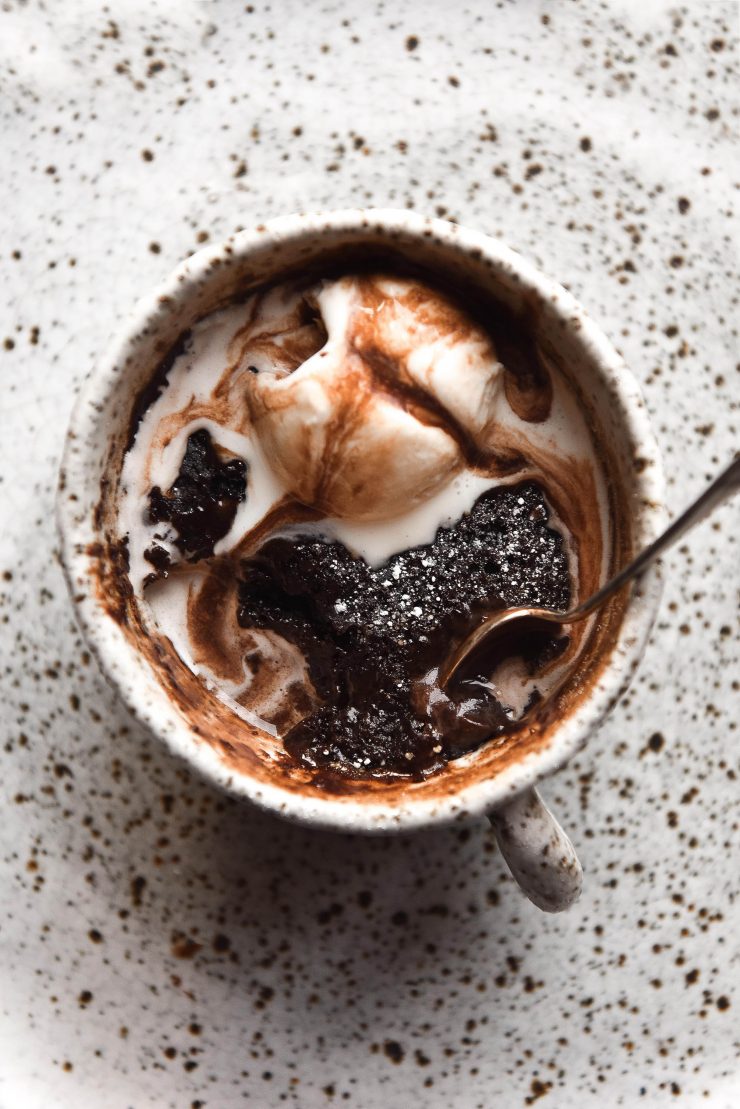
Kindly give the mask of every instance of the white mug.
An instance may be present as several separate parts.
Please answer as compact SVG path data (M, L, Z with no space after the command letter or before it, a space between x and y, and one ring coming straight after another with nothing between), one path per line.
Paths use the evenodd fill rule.
M500 848L517 882L534 903L551 912L568 907L581 893L582 872L571 843L539 797L534 784L566 763L586 742L626 688L641 658L659 601L659 578L648 572L624 602L619 626L573 703L547 730L511 746L484 745L423 781L350 782L344 792L330 793L289 774L273 740L232 715L182 663L179 671L152 644L138 620L116 528L115 498L120 469L140 393L179 336L198 320L248 288L324 257L359 248L405 256L446 276L478 282L511 306L536 300L538 330L557 351L586 395L628 517L631 551L645 547L660 531L665 518L661 461L637 384L610 343L569 293L503 244L481 233L405 211L368 209L287 216L238 234L191 256L159 287L139 302L121 333L85 381L70 424L60 476L58 514L64 568L81 626L104 673L139 719L173 751L217 785L278 814L314 826L350 832L382 832L420 828L484 814L491 819Z

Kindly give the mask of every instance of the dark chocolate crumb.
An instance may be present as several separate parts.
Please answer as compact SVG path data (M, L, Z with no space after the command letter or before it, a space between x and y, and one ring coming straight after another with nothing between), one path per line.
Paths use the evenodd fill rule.
M214 544L227 533L233 521L238 505L245 499L247 466L243 460L232 458L222 462L217 455L208 430L200 429L189 436L185 453L178 476L170 490L166 494L156 485L149 494L149 518L152 523L170 522L178 533L175 544L189 561L196 561L213 553ZM152 561L150 554L156 549L151 547L146 556Z

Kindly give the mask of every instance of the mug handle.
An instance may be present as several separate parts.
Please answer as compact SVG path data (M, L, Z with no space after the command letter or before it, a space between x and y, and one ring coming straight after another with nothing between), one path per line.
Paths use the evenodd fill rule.
M487 815L493 827L499 849L520 889L541 910L553 913L564 911L576 902L581 893L583 877L582 868L569 838L542 800L536 788L532 787Z

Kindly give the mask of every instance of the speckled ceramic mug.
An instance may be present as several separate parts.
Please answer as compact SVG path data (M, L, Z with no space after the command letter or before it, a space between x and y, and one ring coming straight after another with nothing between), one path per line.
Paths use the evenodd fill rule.
M183 666L178 673L166 668L137 620L116 534L116 488L138 397L163 357L194 322L249 288L327 255L360 249L402 256L446 276L447 281L475 282L512 307L536 305L537 337L555 350L587 402L614 481L619 488L629 536L622 557L647 544L659 531L664 518L661 462L638 387L611 344L569 293L499 242L480 233L404 211L370 209L287 216L244 232L188 258L160 287L139 302L126 326L85 382L71 422L60 477L58 512L64 566L81 626L105 674L140 720L171 749L216 784L285 817L333 830L375 832L417 828L485 814L491 818L500 848L520 886L538 906L553 911L567 907L580 893L581 869L570 842L540 799L534 784L560 767L582 747L626 688L640 660L659 600L657 575L649 573L622 602L618 620L570 702L546 729L526 729L506 745L484 745L422 782L349 782L344 792L329 794L287 772L272 740L235 717Z

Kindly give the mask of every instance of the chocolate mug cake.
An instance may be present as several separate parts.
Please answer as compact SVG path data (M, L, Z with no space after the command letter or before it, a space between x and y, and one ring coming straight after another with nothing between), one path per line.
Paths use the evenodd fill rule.
M639 388L611 343L566 290L495 239L474 230L400 210L356 209L282 217L238 234L187 259L136 306L120 334L84 384L68 431L57 502L63 564L81 627L104 672L146 729L219 788L310 827L369 833L409 830L487 815L515 880L533 903L560 912L578 899L583 875L573 846L534 786L578 753L626 688L642 655L658 605L660 579L651 571L587 620L483 643L449 682L440 681L461 642L497 609L526 602L562 607L582 601L655 538L664 521L662 467Z

